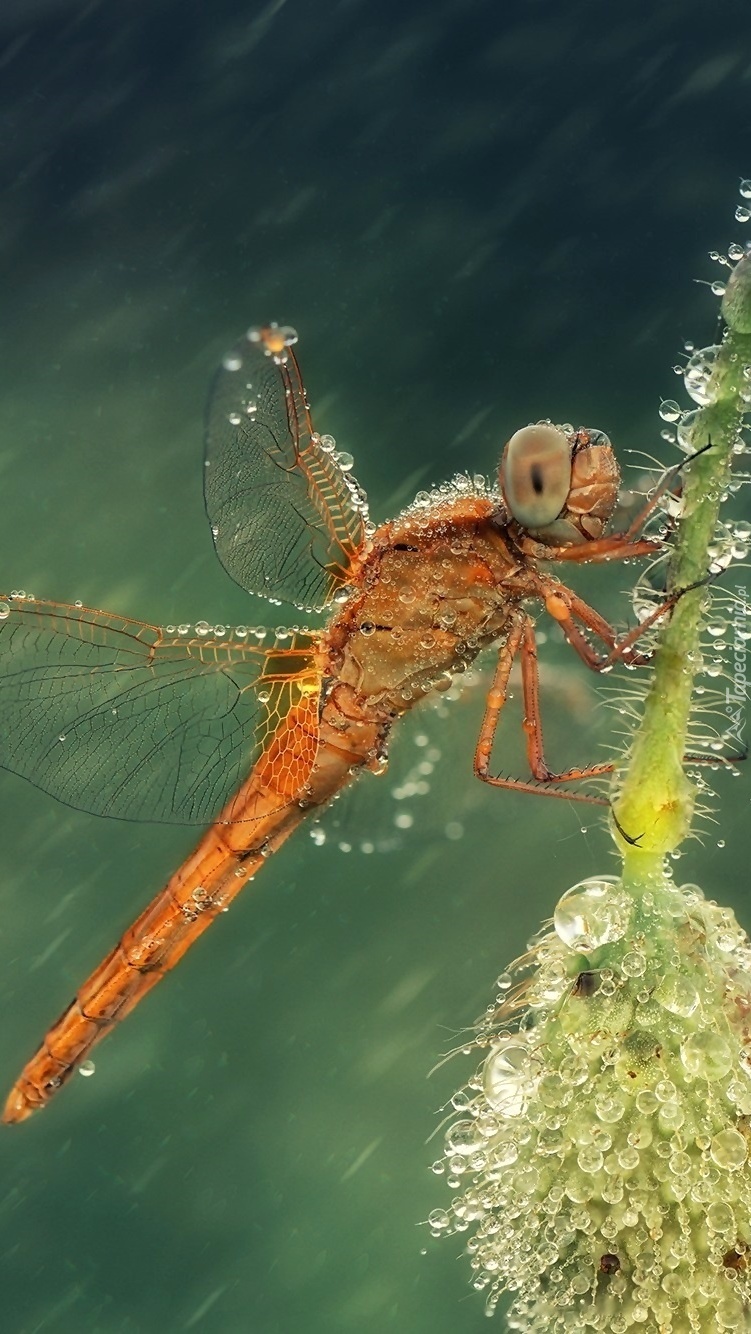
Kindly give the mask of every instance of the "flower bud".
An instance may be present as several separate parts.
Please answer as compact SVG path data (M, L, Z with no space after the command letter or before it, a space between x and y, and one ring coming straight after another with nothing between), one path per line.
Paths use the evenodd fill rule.
M751 944L731 912L705 900L699 888L659 877L634 901L613 876L587 881L564 894L556 910L553 930L541 935L511 972L512 984L477 1030L475 1044L484 1058L464 1094L456 1096L461 1118L447 1130L444 1166L455 1199L429 1219L435 1235L466 1231L476 1287L485 1291L489 1313L506 1290L513 1292L509 1328L539 1334L565 1334L577 1330L658 1331L662 1334L744 1329L751 1292L751 1036Z

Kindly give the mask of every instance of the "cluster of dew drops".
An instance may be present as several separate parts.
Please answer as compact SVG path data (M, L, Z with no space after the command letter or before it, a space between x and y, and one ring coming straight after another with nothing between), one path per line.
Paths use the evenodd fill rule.
M472 474L458 473L450 480L442 482L428 490L424 489L417 492L414 498L402 512L402 517L419 515L432 510L446 501L452 502L465 496L479 496L499 500L500 493L496 485L488 481L484 474L477 472ZM570 431L572 427L564 426L561 430Z

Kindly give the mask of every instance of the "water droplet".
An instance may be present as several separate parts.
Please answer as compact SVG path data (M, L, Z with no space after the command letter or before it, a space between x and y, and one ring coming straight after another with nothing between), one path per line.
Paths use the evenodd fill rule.
M507 1118L519 1117L523 1114L534 1085L536 1066L526 1045L516 1037L510 1035L498 1040L485 1062L483 1069L483 1088L488 1102L494 1111Z
M676 1101L670 1100L661 1105L658 1118L660 1129L672 1132L680 1129L685 1120L685 1114L682 1104Z
M688 1176L691 1170L691 1160L688 1154L684 1150L679 1150L671 1153L668 1163L670 1171L678 1178Z
M603 1153L593 1145L588 1145L581 1149L577 1158L577 1162L580 1169L587 1174L593 1174L597 1172L602 1168L604 1160Z
M617 1156L619 1164L622 1170L629 1172L635 1170L638 1166L640 1162L640 1154L638 1150L635 1146L628 1146L620 1150Z
M699 999L697 991L692 982L679 974L667 973L659 982L654 994L657 1001L667 1010L671 1013L683 1017L689 1017L697 1007Z
M697 427L699 435L702 431L703 425L702 420L698 411L689 411L683 413L677 427L676 441L679 448L686 453L693 453L697 446Z
M674 1101L677 1096L677 1089L672 1080L664 1079L659 1081L655 1086L654 1093L659 1102L663 1104Z
M730 1206L722 1202L716 1201L708 1206L706 1217L707 1224L710 1230L717 1233L730 1233L735 1234L736 1228L734 1215Z
M715 1313L718 1327L721 1329L736 1330L742 1331L746 1323L746 1305L733 1295L729 1295L722 1298L717 1304Z
M747 1147L745 1138L740 1132L732 1128L728 1128L714 1136L710 1145L710 1155L717 1166L726 1170L737 1170L745 1163L747 1155Z
M680 1051L681 1059L686 1069L692 1074L713 1081L720 1079L730 1070L733 1063L733 1053L730 1045L720 1034L705 1030L698 1030L687 1037L681 1045Z
M679 404L675 400L670 399L661 401L659 414L662 419L669 422L675 422L679 420L681 416L681 409Z
M618 1093L608 1093L604 1092L596 1096L595 1103L595 1111L600 1120L607 1124L614 1124L623 1118L626 1105L622 1096Z
M624 954L621 963L622 970L625 975L631 977L642 977L646 969L646 960L644 954L638 951L632 950Z
M480 1132L476 1120L464 1119L453 1124L449 1129L445 1138L446 1154L472 1155L485 1146L485 1140Z
M79 1066L78 1069L80 1075L85 1078L90 1077L95 1073L95 1064L93 1060L88 1059L83 1061Z
M586 1061L572 1053L562 1059L559 1068L559 1073L564 1083L574 1087L579 1086L587 1082L590 1076L589 1067Z
M626 895L618 888L619 882L614 877L602 877L585 880L567 891L558 902L554 915L554 924L557 935L571 949L587 951L621 939L627 930L630 916L630 904Z
M652 1115L659 1108L659 1102L653 1091L648 1089L644 1089L637 1094L636 1103L637 1109L642 1115L647 1116Z
M721 351L719 346L715 345L695 351L684 369L684 381L686 389L692 399L701 406L705 406L716 399L719 389L718 378L715 374L717 359Z
M427 1220L430 1227L436 1233L444 1231L450 1227L451 1220L447 1212L441 1209L436 1209L430 1213Z

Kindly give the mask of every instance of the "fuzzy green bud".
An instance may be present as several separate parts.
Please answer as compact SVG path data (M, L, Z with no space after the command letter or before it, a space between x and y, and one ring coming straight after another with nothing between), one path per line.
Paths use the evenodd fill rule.
M554 925L504 981L510 986L474 1040L485 1058L466 1089L453 1100L460 1117L447 1131L443 1168L456 1195L448 1209L434 1211L429 1221L435 1235L467 1231L476 1287L485 1291L489 1312L506 1289L514 1292L508 1327L538 1334L566 1334L583 1329L681 1334L743 1329L751 1293L751 1062L751 944L730 912L706 901L697 886L677 887L662 874L634 901L612 876L584 882L565 894L555 910Z

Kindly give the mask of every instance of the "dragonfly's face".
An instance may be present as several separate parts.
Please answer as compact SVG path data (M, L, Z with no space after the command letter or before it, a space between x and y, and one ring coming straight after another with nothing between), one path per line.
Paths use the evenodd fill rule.
M511 517L537 542L551 546L569 546L600 538L617 502L620 474L611 443L603 432L585 428L569 433L549 423L538 423L521 429L512 436L504 449L499 472L501 489Z

